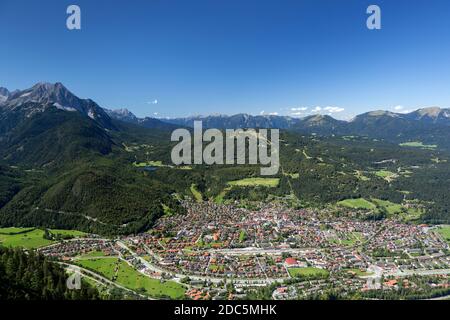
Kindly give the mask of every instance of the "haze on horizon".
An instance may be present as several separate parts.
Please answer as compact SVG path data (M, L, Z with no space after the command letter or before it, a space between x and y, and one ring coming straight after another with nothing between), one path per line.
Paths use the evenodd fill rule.
M348 119L356 114L379 109L402 112L430 106L450 107L450 43L444 40L450 37L449 2L444 0L382 1L351 0L343 2L321 0L283 1L230 0L226 1L139 1L117 2L76 0L82 11L82 31L70 31L65 27L66 9L73 2L45 0L38 2L4 0L0 4L0 29L6 31L0 43L0 85L12 90L27 88L40 81L61 82L81 98L91 98L107 109L127 108L138 116L175 117L199 114L274 114L300 117L315 113L330 114L337 119ZM380 5L382 12L382 30L373 31L366 29L366 8L371 4Z

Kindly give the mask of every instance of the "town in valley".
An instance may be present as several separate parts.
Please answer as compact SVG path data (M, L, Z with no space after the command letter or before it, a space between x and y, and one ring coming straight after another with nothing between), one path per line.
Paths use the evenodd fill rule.
M290 208L281 201L263 204L255 209L247 209L237 204L217 204L213 202L197 202L186 200L182 202L188 213L182 215L169 215L159 219L154 228L145 233L111 239L86 234L82 236L60 241L38 249L41 254L56 259L70 271L77 272L105 290L120 288L143 299L157 299L172 298L202 300L261 298L280 300L290 299L351 298L380 299L394 297L438 298L449 294L450 257L449 244L439 229L444 227L405 223L394 217L377 221L354 218L351 210L342 210L339 216L331 209L316 210ZM157 287L161 287L159 292L145 289L145 278L155 281ZM132 285L122 278L127 276L136 278ZM126 270L130 275L120 275Z

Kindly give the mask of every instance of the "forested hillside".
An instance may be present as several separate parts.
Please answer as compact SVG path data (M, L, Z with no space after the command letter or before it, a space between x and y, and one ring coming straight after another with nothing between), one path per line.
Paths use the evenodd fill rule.
M343 129L343 123L326 116L313 116L302 119L302 130L289 121L282 124L277 117L211 117L210 121L231 120L230 124L236 126L268 120L274 125L291 127L281 132L280 155L281 168L277 175L264 180L257 165L172 166L170 155L174 143L170 142L170 133L178 126L153 119L140 120L126 112L121 112L131 120L127 122L112 119L89 100L80 100L57 85L43 85L32 88L30 95L41 97L34 100L6 100L0 109L0 225L75 229L102 234L130 234L148 230L158 218L166 214L183 213L179 200L186 197L221 203L238 201L242 203L268 201L283 199L296 206L319 208L332 206L341 209L338 204L347 199L363 199L377 203L376 217L381 218L387 214L378 201L388 201L391 212L403 213L409 219L417 222L450 223L450 201L447 195L450 185L449 153L444 145L434 145L424 127L445 131L440 140L448 136L447 113L441 110L430 115L430 111L402 116L378 112L362 115L344 127L360 126L360 130L385 126L379 133L383 139L369 137L369 132L363 132L359 135L330 134ZM423 133L423 141L409 141L406 136L392 133L399 121L404 124L404 132ZM79 111L64 104L70 101L79 106Z
M0 246L0 300L92 300L99 299L98 291L84 282L83 283L80 290L71 290L67 288L66 283L67 275L64 269L57 264L48 260L49 259L37 254L32 251L25 252L20 249L8 249Z

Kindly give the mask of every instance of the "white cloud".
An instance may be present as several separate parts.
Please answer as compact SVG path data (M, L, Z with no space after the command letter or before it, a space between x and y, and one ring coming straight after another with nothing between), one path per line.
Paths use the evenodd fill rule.
M280 113L276 112L270 112L266 113L263 109L260 113L260 115L277 115Z
M300 107L290 108L291 112L290 113L291 116L304 116L308 114L321 113L331 115L336 113L340 113L345 111L345 109L340 107L332 106L328 106L324 107L320 106L317 106L313 108L304 107ZM310 110L309 112L306 110Z
M400 105L393 107L393 109L398 113L405 114L410 113L414 111L413 109L405 109L405 107Z
M337 113L345 111L345 109L344 108L336 107L328 106L324 108L324 110L330 113Z
M152 105L158 104L158 100L156 99L150 101L148 101L147 104L154 104Z
M412 109L408 109L406 110L397 111L398 113L405 114L410 113L416 111Z
M305 111L309 108L305 107L299 107L295 108L291 108L290 110L295 112L296 111Z

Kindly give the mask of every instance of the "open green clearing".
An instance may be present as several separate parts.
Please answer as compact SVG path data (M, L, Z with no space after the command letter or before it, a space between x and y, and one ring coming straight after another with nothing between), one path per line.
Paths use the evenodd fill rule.
M209 270L214 271L218 272L217 271L223 272L225 268L223 267L225 266L221 265L210 264L209 266Z
M162 163L162 161L157 160L159 161L154 161L138 162L134 162L133 164L134 166L139 168L150 167L155 167L168 168L184 170L192 170L192 167L188 166L178 166L166 165Z
M405 221L410 221L419 219L422 214L423 214L423 210L417 208L413 206L407 207L401 204L394 203L386 200L374 199L375 198L368 200L360 198L361 199L348 199L338 202L337 205L340 206L355 209L373 210L377 212L384 211L390 216L397 215Z
M169 297L172 299L180 299L184 297L185 291L185 287L182 285L173 281L163 281L145 276L141 274L130 266L125 262L121 261L116 281L121 284L131 289L140 291L142 288L149 296L158 297Z
M203 199L201 192L198 190L196 185L194 184L192 184L190 188L190 190L197 202L201 202Z
M182 285L173 281L163 281L151 278L143 275L123 261L116 258L109 258L83 260L77 261L77 264L85 268L92 270L121 285L135 291L146 294L153 297L169 297L172 299L180 299L184 297L185 287Z
M390 182L399 176L395 173L387 170L381 170L374 172L376 176L377 176L384 179L389 182Z
M87 269L94 271L107 278L113 281L116 271L115 273L118 263L118 258L113 257L109 258L96 259L93 256L93 259L84 260L80 260L76 262L76 264Z
M44 231L40 229L29 229L28 231L9 234L2 233L2 229L0 229L0 244L7 247L22 247L28 249L37 248L52 244L55 241L44 239Z
M231 181L227 183L232 186L247 187L253 187L257 186L268 187L277 187L279 183L280 178L246 178L241 180Z
M86 236L86 233L81 231L75 230L70 230L54 229L50 229L50 232L55 235L67 236L74 237L81 237Z
M364 242L365 238L363 234L359 232L352 232L345 236L346 237L330 239L330 242L346 246L353 246L357 244L360 244Z
M412 141L410 142L400 143L399 145L403 147L411 147L427 149L436 149L437 147L437 145L426 145L422 143L424 142L416 141Z
M372 199L372 202L376 204L379 207L386 209L387 213L391 215L398 214L402 213L403 209L403 207L401 204L391 203L393 202L377 199Z
M349 234L349 236L345 239L341 239L341 243L346 246L352 246L358 243L362 243L364 241L364 237L362 233L358 232L353 232Z
M134 166L139 167L146 167L150 166L155 167L162 167L166 166L162 164L162 161L149 161L145 162L138 162L140 163L134 162L133 164Z
M162 204L164 214L169 216L174 214L173 210L168 206L166 204L162 203L161 206Z
M247 237L247 235L245 231L246 230L241 230L239 236L239 242L241 243L245 241Z
M370 272L363 271L359 269L345 269L346 272L355 274L355 275L360 277L363 276L367 276L374 275L372 274L374 273Z
M4 234L8 235L11 234L26 233L26 232L34 230L36 228L24 228L12 227L9 227L5 228L0 228L0 234Z
M363 171L359 170L355 170L355 177L362 181L369 181L370 179L369 177L365 176Z
M228 187L224 189L215 197L215 200L214 198L215 203L220 204L222 204L224 202L224 198L226 194L231 188L232 187Z
M337 203L339 206L343 206L348 208L357 209L364 209L371 210L376 208L376 205L362 198L358 198L360 199L348 199L340 201Z
M449 243L450 243L450 225L446 225L448 226L440 226L437 230L440 235Z
M288 268L288 271L291 277L303 277L320 278L324 278L328 277L329 273L327 270L313 267L305 267L303 268Z
M22 247L28 249L38 248L49 245L56 241L45 239L44 238L45 231L41 229L31 228L19 228L11 227L9 228L0 228L0 244L7 247ZM86 235L84 232L73 230L48 230L55 236L59 235L63 236L78 237Z

